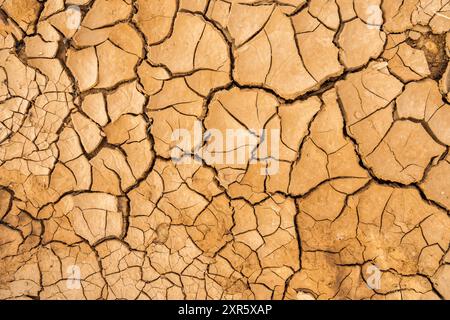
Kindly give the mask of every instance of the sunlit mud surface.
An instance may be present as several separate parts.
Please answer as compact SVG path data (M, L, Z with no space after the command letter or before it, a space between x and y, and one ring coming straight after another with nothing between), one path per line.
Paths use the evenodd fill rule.
M450 2L439 0L195 0L0 0L0 299L450 299L450 65ZM237 132L246 138L224 143L229 132Z

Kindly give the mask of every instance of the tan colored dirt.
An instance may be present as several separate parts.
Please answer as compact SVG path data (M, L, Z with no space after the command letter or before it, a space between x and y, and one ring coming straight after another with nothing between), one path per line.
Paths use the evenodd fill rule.
M450 2L437 0L263 0L1 0L0 5L0 299L450 299ZM239 132L237 144L227 145L224 140L230 132ZM182 144L179 131L190 135Z

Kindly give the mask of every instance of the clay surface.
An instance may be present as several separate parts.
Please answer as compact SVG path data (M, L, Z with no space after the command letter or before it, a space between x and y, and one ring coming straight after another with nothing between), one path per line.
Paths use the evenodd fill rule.
M450 299L450 2L438 0L73 0L1 0L0 5L0 299L446 299Z

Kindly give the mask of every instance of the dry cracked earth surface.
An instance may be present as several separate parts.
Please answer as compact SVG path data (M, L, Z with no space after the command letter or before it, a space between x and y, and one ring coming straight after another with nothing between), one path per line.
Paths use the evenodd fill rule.
M450 299L450 65L450 0L0 0L0 299ZM171 139L178 128L193 133L199 127L201 134L213 129L223 133L231 129L249 132L254 139L231 148L215 148L216 154L226 154L250 146L252 155L237 163L223 163L199 157L194 150ZM279 146L258 157L263 141L262 128L278 133ZM193 144L207 149L214 144L210 138L193 134ZM171 154L174 150L193 161L175 161ZM279 169L269 174L269 164Z

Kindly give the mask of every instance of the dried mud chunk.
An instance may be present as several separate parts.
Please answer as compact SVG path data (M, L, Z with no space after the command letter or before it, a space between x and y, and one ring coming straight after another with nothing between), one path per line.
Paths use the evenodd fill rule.
M142 113L145 100L144 95L139 91L137 87L138 83L135 81L120 86L113 92L106 95L107 107L108 114L112 122L116 121L118 119L125 114L134 114L136 115Z
M41 273L39 272L38 259L36 254L36 250L32 250L19 255L10 256L0 259L0 296L2 299L13 298L19 299L28 296L37 296L41 289L40 285Z
M399 33L411 28L412 24L411 17L418 4L420 0L408 0L404 1L400 0L395 0L391 1L383 1L382 6L382 11L383 9L385 19L384 28L387 32L394 33Z
M64 10L64 1L62 0L56 0L52 1L48 1L44 4L44 8L41 13L41 19L46 18L51 15L61 10Z
M158 201L161 197L163 193L164 189L163 181L156 171L152 171L148 176L139 186L128 193L130 200L130 216L143 216L150 215L156 207Z
M55 42L46 43L40 36L34 36L32 37L28 37L24 39L25 45L25 53L28 57L51 58L55 58L58 48L58 44Z
M129 218L129 222L128 231L125 240L133 249L149 251L149 247L154 243L163 245L167 240L166 236L161 234L162 230L169 230L170 226L170 218L159 210L155 210L148 216L145 215L141 216L134 216ZM160 227L165 226L167 227Z
M270 5L264 6L251 6L238 3L234 3L231 8L229 17L227 23L227 27L230 32L230 34L234 41L234 44L238 47L245 43L247 41L261 29L267 21L273 12L275 7Z
M356 16L356 14L353 0L336 0L336 4L338 5L342 21L348 21Z
M207 69L218 71L228 72L230 65L227 44L218 31L201 17L185 13L177 15L174 24L174 29L170 37L162 43L149 48L149 58L151 62L167 66L170 71L174 73L186 73L194 70ZM187 24L190 28L186 28Z
M114 122L105 127L104 129L108 142L112 144L121 145L125 143L138 142L146 138L146 124L144 120L141 116L135 116L127 114L122 116Z
M450 295L449 279L450 277L450 270L448 265L444 265L440 267L440 268L433 277L432 281L436 287L436 289L444 298L445 299L449 299Z
M186 184L182 184L180 187L173 191L166 192L158 204L158 208L171 218L172 223L177 224L181 224L189 226L197 221L201 212L203 211L208 204L206 200L202 196L191 190L189 188Z
M38 253L39 263L39 267L42 274L42 281L43 289L41 293L43 299L98 299L102 297L102 290L105 285L95 253L87 244L83 243L75 245L70 247L61 243L52 243L40 248ZM72 280L71 277L76 277L80 277L79 282L76 278Z
M208 6L206 14L208 18L213 20L223 28L225 28L231 12L231 9L233 4L222 0L211 0Z
M122 217L122 213L119 208L118 201L115 197L104 194L85 194L74 197L74 210L69 214L69 218L71 219L75 232L92 243L108 236L120 236L122 232L122 226L123 222Z
M435 201L443 206L449 210L450 206L450 180L448 179L450 172L450 164L447 158L441 161L435 166L430 169L425 178L423 182L420 186L421 187L428 199Z
M205 28L205 24L202 20L202 18L187 14L182 14L176 17L174 25L174 29L169 39L158 45L150 47L149 54L150 61L154 64L161 63L168 67L169 70L173 73L183 73L188 72L194 69L194 62L196 46L200 40ZM189 29L184 26L189 25Z
M223 248L216 259L215 263L210 266L210 272L212 280L218 286L220 291L222 291L222 297L239 299L240 298L251 299L255 296L251 290L251 285L255 283L257 276L261 271L256 254L247 246L237 241L236 243L228 244Z
M223 71L217 72L213 70L199 70L188 76L185 79L188 86L199 95L205 98L214 90L217 88L222 88L227 86L231 81L229 72L225 72Z
M338 29L340 21L338 7L334 1L320 0L312 0L308 7L309 13L316 18L323 24L328 28L334 30Z
M98 58L98 82L96 86L98 88L109 88L114 86L119 83L135 78L134 68L140 58L132 54L124 51L108 40L95 48L96 50Z
M2 243L2 258L14 251L13 255L19 255L23 253L28 252L37 247L39 243L39 238L41 238L43 231L43 225L30 214L24 212L22 208L24 203L17 199L12 202L9 208L9 212L2 218L4 234L10 236L10 242L4 242L8 237L0 240Z
M149 244L153 242L156 236L155 234L157 227L161 224L170 224L170 217L158 209L157 210L157 205L163 194L164 188L162 179L156 171L152 171L140 185L128 193L128 196L130 200L130 211L128 232L125 240L133 248L140 250L146 250Z
M412 48L405 43L401 43L396 50L396 54L393 58L389 60L389 68L391 72L395 75L399 76L402 81L406 82L414 80L419 80L431 75L425 55L423 51Z
M265 193L264 184L265 179L264 170L266 166L263 162L254 162L249 164L245 171L235 170L230 172L238 173L236 178L236 182L232 182L228 187L228 193L230 197L234 199L244 197L251 203L257 203L266 198L267 194ZM226 172L226 169L220 171L219 176L219 180L225 180L226 173L222 176L223 172ZM228 184L228 181L224 182Z
M2 234L2 238L0 240L0 257L3 258L16 255L19 253L19 249L23 241L22 235L19 231L14 229L11 227L4 225L0 225L0 230Z
M33 58L28 60L28 64L34 68L38 69L42 74L46 76L48 80L45 84L44 92L62 93L66 91L71 93L75 84L72 82L65 68L62 63L59 59ZM65 98L66 101L69 98Z
M433 132L439 141L449 146L450 144L450 104L445 104L438 110L436 112L430 119L428 123L432 132Z
M3 189L0 189L0 219L2 219L8 212L9 211L12 200L12 196L10 192L9 192L5 189L1 188Z
M231 128L244 128L255 133L260 129L262 129L268 121L275 113L278 102L275 97L261 90L250 90L234 88L228 91L221 91L217 93L209 107L222 110L222 113L218 110L214 112L210 110L206 123L206 127L224 130ZM228 114L227 119L229 123L225 124L223 119L219 114L223 116ZM248 112L252 110L255 112Z
M255 208L255 213L258 225L257 230L264 240L264 244L257 251L262 268L271 268L287 266L295 270L299 268L299 264L297 238L294 225L294 217L296 213L293 199L287 199L281 196L277 196L263 202Z
M93 121L79 113L74 113L71 118L75 128L79 136L83 146L87 153L91 153L99 146L103 139L102 132Z
M150 112L159 110L162 111L173 109L183 115L200 116L203 112L203 104L204 100L202 96L192 90L183 78L175 78L164 82L162 89L151 97L153 98L149 100L146 109Z
M10 55L0 54L0 62L3 68L3 79L6 80L7 88L5 88L5 96L2 96L2 101L11 95L22 97L23 99L32 100L38 95L39 86L38 82L39 78L39 72L32 68L24 64L14 55Z
M151 151L151 144L147 137L147 124L142 116L134 116L127 114L121 117L117 120L107 125L104 129L108 143L120 145L126 154L128 163L135 177L139 179L143 176L148 169L153 159L153 155Z
M79 157L83 152L81 146L80 138L79 137L74 129L70 127L65 127L61 132L60 138L57 143L57 147L59 152L59 160L62 162L67 162L75 159Z
M234 78L242 85L262 85L272 89L284 98L294 98L312 89L318 84L308 72L303 64L295 42L294 31L291 22L288 17L283 14L280 9L276 8L262 31L259 32L253 39L234 51L235 63L235 68L233 71Z
M0 142L4 142L5 140L9 138L15 133L20 130L21 126L24 122L26 116L26 112L30 105L27 101L21 98L12 98L0 103L1 108L0 117L0 127L1 131L0 136Z
M180 9L184 9L193 12L204 12L205 9L208 4L208 0L181 0L180 3Z
M347 126L350 126L362 120L376 111L386 107L402 92L403 84L388 72L383 64L372 64L365 70L348 76L345 81L338 82L336 87L338 95L342 105Z
M328 220L332 221L336 219L341 212L345 203L346 194L334 189L331 183L327 183L318 187L317 191L313 192L301 201L298 202L302 211L318 220Z
M397 106L397 111L400 118L406 119L410 118L426 122L427 130L429 127L430 133L439 143L449 145L450 143L450 129L449 125L450 121L450 106L443 101L437 83L430 79L420 82L411 83L407 85L403 93L398 97L396 102Z
M241 189L237 184L246 184L245 179L249 183L259 179L258 188L260 192L263 187L263 176L257 173L257 165L250 162L254 159L253 152L264 137L263 130L268 122L276 113L278 102L275 97L261 90L247 90L233 88L229 90L224 90L217 93L209 105L209 111L204 123L206 129L208 130L205 135L209 137L198 153L203 160L219 170L219 181L226 186L236 181L235 188ZM256 169L253 174L248 174L248 179L242 174L248 164L253 164L252 169ZM230 129L236 130L226 143L217 137L230 135ZM251 192L252 187L245 186L246 192ZM232 193L243 192L235 189Z
M115 195L119 195L135 183L135 178L128 163L124 154L117 149L106 148L102 148L96 156L90 160L92 167L93 182L91 187L93 191L98 191L110 193Z
M101 93L97 93L95 94L91 94L84 97L81 107L84 112L94 121L101 126L105 126L108 121L108 115L106 111L105 99Z
M145 35L149 45L151 45L162 41L170 34L177 7L177 0L139 0L136 2L137 12L133 18L137 25Z
M80 26L81 22L82 16L81 10L75 7L68 6L65 11L60 11L52 15L46 20L38 24L38 28L42 26L48 36L55 38L61 35L69 39L72 38ZM59 34L57 31L55 35L55 29L59 30ZM50 25L45 25L47 21Z
M108 40L121 49L127 52L142 58L143 52L143 42L141 37L134 27L127 23L119 23L114 26L100 29L92 30L82 26L74 35L72 40L75 46L78 47L97 46Z
M39 217L44 218L52 218L44 222L45 228L45 232L43 238L44 243L48 243L52 241L61 241L70 244L77 242L84 239L92 245L98 241L108 237L118 237L122 234L123 218L119 203L117 198L109 194L101 193L81 193L73 196L69 195L62 198L55 204L44 207L39 213Z
M164 235L164 242L162 243L156 238L148 248L147 253L156 272L160 274L173 273L182 274L188 272L183 272L191 265L195 265L196 259L203 254L201 251L189 237L184 226L170 226L167 224L162 223L155 229L160 230L163 228L168 232ZM170 263L166 263L167 260Z
M299 199L300 213L297 218L303 245L302 262L302 270L295 274L290 284L294 298L297 291L305 291L320 299L334 297L358 299L388 292L396 287L405 291L419 288L424 294L432 290L429 283L420 277L409 278L423 268L422 260L427 248L431 248L436 245L441 248L446 248L450 239L444 232L450 222L446 213L423 200L416 189L398 189L371 183L367 188L336 198L331 193L337 192L327 187L320 188L305 199ZM382 276L381 287L373 291L367 286L369 273L366 268L368 262L375 264ZM435 274L444 254L444 250L433 250L436 263L427 265L427 272ZM335 202L316 202L321 197L338 200ZM324 217L323 212L331 209L334 214ZM312 285L318 282L324 285L317 287ZM354 265L363 265L361 270ZM354 279L346 283L345 278ZM401 282L403 286L397 286Z
M383 12L381 7L382 3L382 0L351 0L354 4L354 10L358 17L372 28L376 28L380 29L383 24ZM342 2L346 2L345 0ZM351 1L346 1L349 2Z
M430 33L426 33L420 38L415 42L415 46L421 49L425 54L431 73L431 78L437 81L444 77L445 72L445 68L448 64L448 54L446 51L445 39L444 35L435 35Z
M21 40L24 36L22 31L17 25L13 24L11 19L4 17L4 19L0 20L0 30L2 30L0 34L0 49L11 49L14 47L15 43L15 39Z
M444 152L445 148L430 136L422 124L404 120L394 122L391 103L400 93L402 86L399 81L385 73L382 69L378 70L370 69L358 74L354 74L345 81L338 83L337 88L347 122L347 132L355 138L364 163L368 165L376 176L381 179L408 184L420 181L427 166ZM386 81L391 83L390 87L385 86Z
M212 256L232 238L230 231L233 224L232 217L232 211L229 200L223 195L213 198L213 200L198 216L195 220L193 226L187 228L187 232L196 245L202 250L206 256Z
M82 22L83 26L93 29L100 28L105 26L112 25L119 21L127 18L131 14L132 10L131 1L129 0L95 0L91 8L86 15Z
M298 158L293 165L290 173L289 192L294 195L300 195L308 192L321 183L329 179L344 178L354 178L363 180L367 178L367 173L361 168L352 142L343 136L342 130L344 123L339 108L335 89L325 93L322 98L325 104L314 119L310 126L309 134L302 143Z
M5 11L19 26L26 34L30 34L34 32L35 24L39 17L39 12L42 5L36 0L4 0L1 5L1 9Z
M440 81L440 88L443 93L447 95L447 100L450 100L450 63L449 63L446 70L443 75Z
M63 194L73 191L88 190L91 182L91 168L87 159L85 156L81 156L65 163L57 163L52 171L49 189L58 190L59 194Z
M239 47L249 40L264 27L274 10L276 6L272 4L268 3L265 5L254 6L243 2L230 4L222 1L217 1L208 7L207 16L217 22L224 29L228 30L232 40L236 47Z
M449 16L450 4L444 1L435 0L433 1L428 1L428 3L422 3L425 1L419 1L419 4L414 12L412 16L412 20L414 24L429 25L434 33L437 34L447 32L450 28L450 14Z
M261 85L266 79L271 67L271 45L265 33L260 32L249 42L245 44L235 51L234 58L235 56L235 68L233 71L233 78L240 83L245 84ZM249 62L253 60L253 64Z
M69 50L67 54L67 65L71 71L78 83L80 91L84 91L93 88L97 84L98 80L98 62L96 53L94 47L83 49L78 51L74 50Z
M340 46L340 57L347 68L357 68L366 64L370 59L378 57L382 53L386 38L385 33L376 28L369 28L369 26L359 19L356 19L349 22L345 23L342 31L339 36L338 42Z
M108 287L104 299L135 299L139 297L146 283L142 279L142 267L144 263L144 254L141 252L137 252L129 249L127 245L118 240L106 240L96 247L102 264L104 266L103 273Z
M195 147L202 143L202 130L196 117L192 116L186 116L172 108L149 113L149 117L154 121L151 127L151 133L155 139L155 146L154 146L156 154L166 158L171 158L177 161L186 153L189 154L193 152ZM177 136L176 132L185 132L187 137Z
M313 97L305 101L300 101L290 104L281 105L278 110L278 114L280 118L280 136L282 143L286 146L286 150L280 148L279 152L280 152L279 158L291 161L297 160L298 154L298 150L303 140L308 133L308 129L311 122L317 114L322 106L321 100Z
M430 119L443 104L442 97L437 86L436 82L430 79L428 79L423 81L410 83L405 86L405 89L402 93L396 100L396 106L397 112L400 118L413 118L419 120L424 120L428 122Z
M137 70L138 76L145 92L149 95L153 95L159 92L162 88L164 84L164 81L169 80L170 76L167 70L161 67L153 67L146 61L139 65Z
M44 41L56 42L60 40L61 40L62 36L54 26L48 21L42 21L38 24L37 29L37 31Z
M421 248L436 243L442 247L447 246L449 239L444 230L449 226L449 219L445 212L435 207L431 206L420 198L419 193L413 189L401 190L378 186L373 186L366 191L361 193L358 206L359 210L360 227L358 237L363 244L368 242L372 235L379 234L375 239L380 242L380 247L366 244L365 257L369 259L376 256L375 261L383 270L390 267L403 274L415 273L418 267L417 262ZM381 237L380 230L387 234L393 233L391 237ZM377 190L381 191L378 196L374 196ZM380 252L384 252L384 256L380 256ZM375 227L369 224L375 222ZM404 260L397 260L403 256Z
M344 68L339 62L338 57L339 51L333 43L335 32L326 28L304 10L293 18L292 22L296 31L296 40L305 66L317 82L322 82L331 77L336 76L342 73ZM315 52L314 55L308 53L310 52Z
M379 178L390 181L395 181L406 184L414 183L422 179L425 169L432 160L440 156L446 150L443 146L435 142L428 134L422 125L409 121L396 121L376 149L365 157L365 160Z
M319 252L306 252L302 257L302 270L294 275L289 283L287 294L287 298L298 300L316 300L339 299L355 299L372 296L373 292L360 279L360 271L358 267L344 266L339 266L334 253Z
M92 180L91 173L91 167L88 160L84 154L81 146L80 139L75 130L67 126L61 133L57 146L59 153L59 160L52 173L50 181L49 189L59 191L58 197L66 192L78 190L85 190L89 189Z
M199 165L197 166L189 164L187 165L189 177L185 178L187 183L189 187L205 197L206 199L210 200L222 192L221 188L219 186L215 176L215 172L211 169ZM183 165L178 166L181 172L184 168Z

